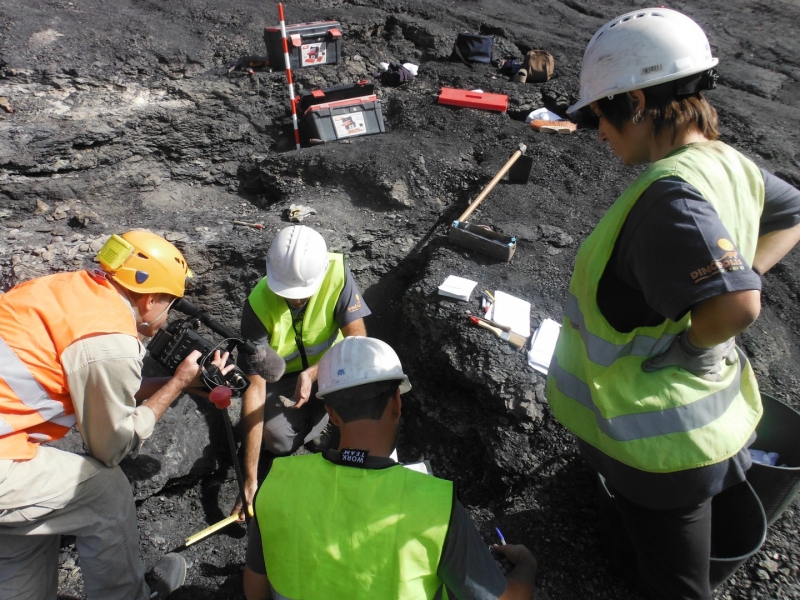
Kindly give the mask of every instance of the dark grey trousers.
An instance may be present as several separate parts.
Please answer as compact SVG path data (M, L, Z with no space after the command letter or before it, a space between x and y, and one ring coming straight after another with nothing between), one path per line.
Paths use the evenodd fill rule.
M313 385L311 397L308 402L298 409L285 407L278 399L279 395L293 398L299 375L294 373L284 377L277 382L267 385L264 414L265 413L262 443L264 448L277 455L285 455L294 452L302 445L318 437L328 422L328 416L322 400L316 398L317 384Z
M711 600L712 596L709 580L711 541L711 499L692 506L666 510L649 509L629 501L615 491L615 500L628 534L636 552L639 571L649 597L659 600Z

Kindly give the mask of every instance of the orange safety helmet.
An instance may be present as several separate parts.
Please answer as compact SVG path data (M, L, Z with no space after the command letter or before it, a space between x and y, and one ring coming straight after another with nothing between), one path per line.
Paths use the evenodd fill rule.
M162 237L146 230L132 230L120 235L112 235L97 254L97 260L114 281L127 289L137 293L164 293L183 298L187 283L193 275L180 251L171 243Z

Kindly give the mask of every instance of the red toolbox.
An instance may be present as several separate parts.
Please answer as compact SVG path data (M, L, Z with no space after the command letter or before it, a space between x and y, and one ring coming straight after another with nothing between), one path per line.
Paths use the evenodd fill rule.
M341 61L342 39L341 26L338 21L320 21L314 22L286 25L287 43L291 69L338 63ZM266 27L264 33L264 38L271 67L276 70L285 70L283 44L280 27Z
M497 111L506 112L508 107L508 96L503 94L496 94L442 87L437 103L441 104Z
M380 101L375 94L371 95L315 104L308 107L303 114L301 120L301 133L305 141L312 144L336 141L352 137L384 133L385 129Z

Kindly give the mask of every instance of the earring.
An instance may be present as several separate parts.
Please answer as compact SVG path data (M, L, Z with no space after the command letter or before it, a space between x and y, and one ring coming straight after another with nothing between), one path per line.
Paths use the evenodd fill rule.
M638 125L642 123L644 119L644 116L642 111L640 111L636 113L632 119L632 123L636 125Z

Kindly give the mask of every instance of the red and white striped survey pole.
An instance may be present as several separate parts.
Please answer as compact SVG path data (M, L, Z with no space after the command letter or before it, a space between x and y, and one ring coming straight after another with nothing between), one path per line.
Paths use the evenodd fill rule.
M285 67L289 89L289 94L291 107L295 141L297 150L301 150L300 137L296 108L294 91L292 74L288 49L288 44L285 26L283 4L279 3L278 7L281 33L283 45Z

